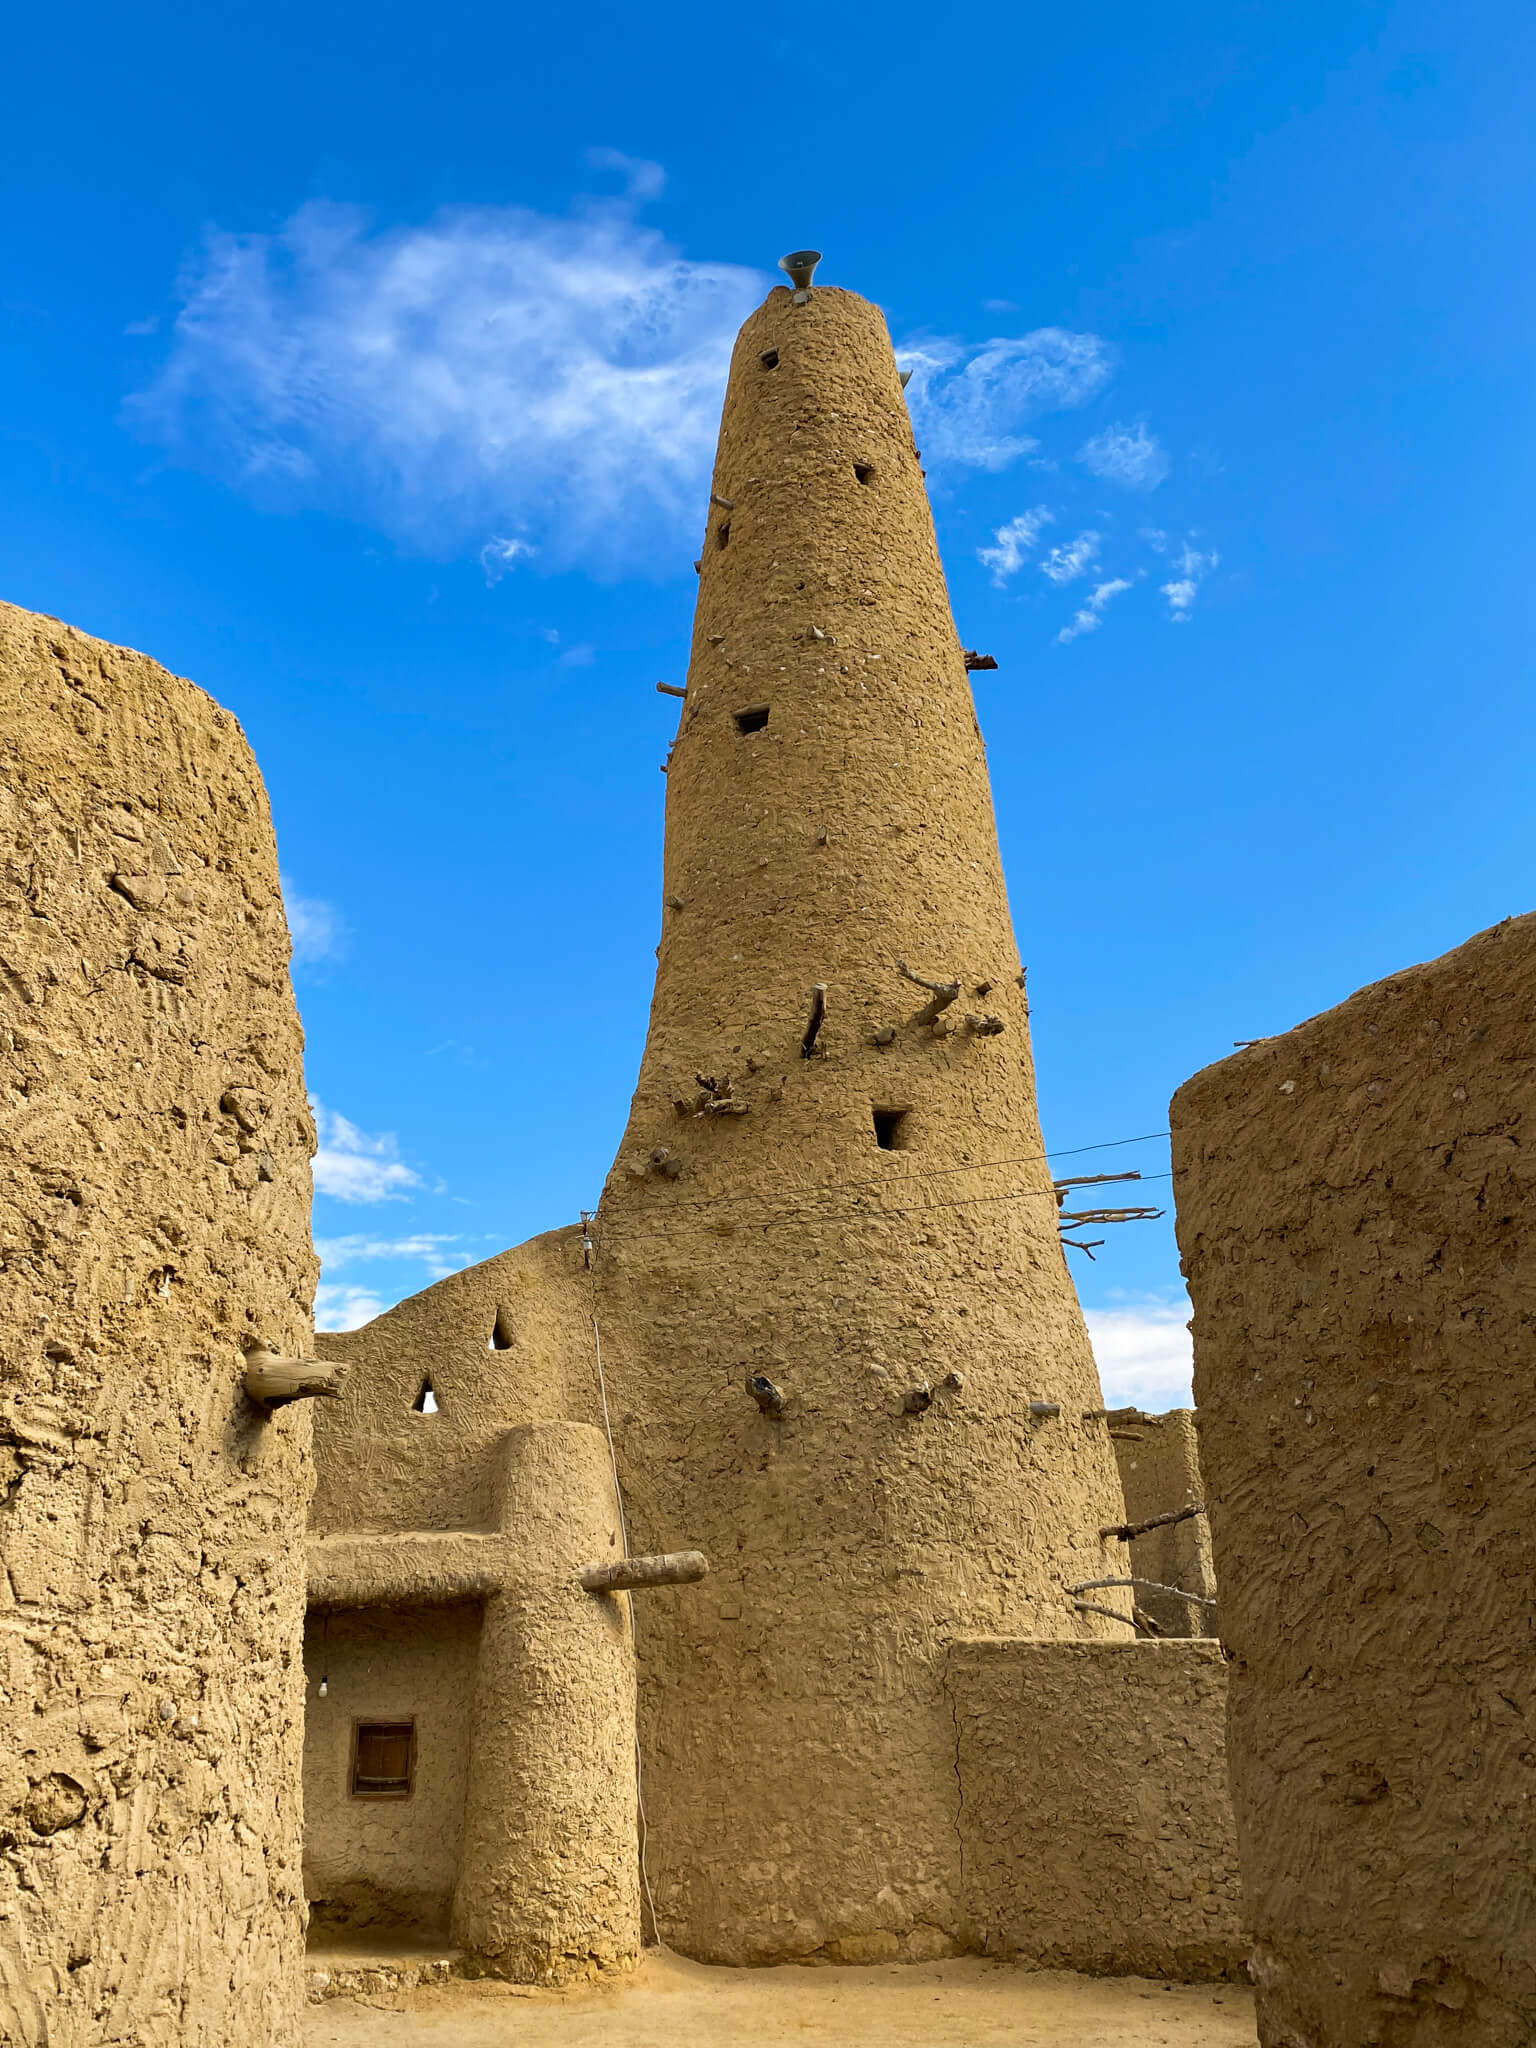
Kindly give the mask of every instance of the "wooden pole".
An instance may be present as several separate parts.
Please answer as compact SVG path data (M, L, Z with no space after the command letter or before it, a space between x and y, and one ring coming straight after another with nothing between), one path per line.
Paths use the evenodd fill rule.
M579 1583L587 1591L609 1593L695 1583L707 1575L709 1567L706 1557L699 1550L628 1558L610 1564L590 1564L579 1570Z

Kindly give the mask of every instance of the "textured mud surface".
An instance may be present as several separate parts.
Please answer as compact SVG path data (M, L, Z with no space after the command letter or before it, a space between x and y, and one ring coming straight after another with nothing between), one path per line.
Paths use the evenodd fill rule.
M304 2048L587 2048L725 2048L725 2044L826 2044L826 2048L1255 2048L1252 1994L1231 1984L1175 1986L1139 1979L1106 1980L1017 1971L967 1959L919 1966L718 1970L651 1953L634 1981L619 1987L557 1996L459 1984L398 2000L404 2011L345 1999L310 2008L302 2036Z
M1275 2048L1522 2048L1536 2037L1536 1528L1529 1509L1536 1450L1536 1295L1529 1252L1536 1205L1536 917L1511 920L1195 1077L1175 1097L1172 1119L1180 1243L1193 1296L1197 1409L1231 1672L1231 1758L1244 1887L1256 1937L1262 2039Z
M307 1403L265 1421L241 1392L244 1338L294 1356L307 1352L314 1271L308 1224L311 1141L273 840L261 781L237 722L188 681L55 622L0 605L0 1540L0 2039L14 2043L275 2044L294 2037L302 1958L299 1815L302 1528L309 1483Z
M967 1911L985 1952L1049 1968L1172 1974L1187 1980L1243 1975L1249 1947L1244 1925L1224 1756L1225 1673L1217 1644L1185 1639L1104 1643L961 1641L950 1651L949 1676L958 1736Z

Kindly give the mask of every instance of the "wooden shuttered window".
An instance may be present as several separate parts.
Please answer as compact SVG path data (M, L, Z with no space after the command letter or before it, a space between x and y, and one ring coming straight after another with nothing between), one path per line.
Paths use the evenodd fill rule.
M351 1782L352 1797L380 1799L409 1798L413 1788L415 1753L414 1720L383 1722L359 1721L354 1724Z

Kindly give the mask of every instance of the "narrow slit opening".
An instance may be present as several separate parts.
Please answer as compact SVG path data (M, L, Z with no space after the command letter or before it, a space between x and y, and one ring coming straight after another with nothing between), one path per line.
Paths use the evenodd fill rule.
M492 1330L487 1343L488 1352L503 1351L513 1349L514 1335L510 1319L505 1309L498 1304Z
M768 370L776 369L779 363L779 351L775 348L770 348L760 353L760 361L763 367Z
M876 474L875 466L871 464L854 463L854 475L860 484L866 486L872 483Z
M439 1412L439 1406L430 1376L423 1379L420 1389L412 1406L415 1413L426 1415L432 1415Z
M731 528L729 520L720 523L716 531L716 547L722 550L728 546Z
M877 1145L884 1150L905 1150L904 1127L909 1112L905 1109L874 1107L872 1113L874 1129Z
M765 728L769 722L770 710L769 706L757 706L734 713L734 724L738 733L744 735L754 733Z

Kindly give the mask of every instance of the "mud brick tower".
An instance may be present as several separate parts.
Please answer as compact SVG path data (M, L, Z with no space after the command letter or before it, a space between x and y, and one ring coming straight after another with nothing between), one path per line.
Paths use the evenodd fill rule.
M700 1544L715 1567L706 1589L648 1604L637 1620L649 1873L661 1937L716 1961L937 1955L964 1945L955 1718L943 1686L947 1647L957 1635L1077 1639L1112 1627L1075 1614L1063 1586L1114 1567L1098 1536L1123 1510L1090 1349L1060 1244L1037 1116L1026 997L999 859L985 758L897 368L880 310L841 289L776 289L735 344L716 466L687 691L668 770L663 933L650 1026L629 1123L593 1229L594 1301L634 1548Z

